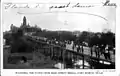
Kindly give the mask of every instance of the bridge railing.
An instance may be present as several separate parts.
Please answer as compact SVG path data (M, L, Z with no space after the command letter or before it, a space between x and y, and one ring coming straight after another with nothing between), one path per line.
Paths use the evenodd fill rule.
M52 58L50 59L61 60L61 62L65 63L63 64L68 64L67 61L72 64L73 63L80 59L82 60L82 66L84 67L82 67L84 70L85 62L86 60L90 62L93 60L94 61L98 62L98 64L101 60L103 63L102 63L103 65L105 61L106 62L109 62L110 64L115 65L115 62L110 61L112 60L101 59L103 58L98 58L93 56L87 55L83 53L77 52L73 50L67 49L65 47L57 46L59 45L49 44L45 43L47 42L42 42L38 40L32 39L34 41L39 44L39 43L44 45L43 46L42 48L44 49L44 54L47 55L48 55ZM43 47L46 45L47 45L47 47ZM88 67L91 68L92 68L92 66ZM66 68L66 67L67 66L63 67Z

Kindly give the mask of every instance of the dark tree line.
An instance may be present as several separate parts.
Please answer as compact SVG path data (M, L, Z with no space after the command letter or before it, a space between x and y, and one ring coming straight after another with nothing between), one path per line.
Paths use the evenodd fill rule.
M73 41L75 39L75 35L72 34L72 32L66 31L40 31L42 32L37 32L33 35L36 36L45 37L49 39L54 39L64 41L64 40L68 40Z
M115 47L115 34L109 31L106 33L101 32L93 33L95 32L90 32L86 31L80 32L79 36L74 35L72 32L68 31L44 31L46 30L38 32L37 32L33 35L38 36L40 36L45 37L49 39L53 39L57 38L55 39L63 41L66 40L73 41L77 44L82 44L83 42L87 42L90 47L94 45L99 45L97 46L104 45L109 45L113 47Z
M6 39L6 45L10 45L11 47L11 51L12 53L21 52L21 53L24 52L32 52L33 46L33 44L31 42L27 41L26 37L23 35L23 31L20 29L16 32L12 33L8 33L4 35L4 39Z
M96 45L100 46L101 45L105 45L103 46L110 45L111 47L115 47L115 34L111 32L106 32L108 33L99 33L99 36L97 33L93 36L90 38L89 45L91 46Z

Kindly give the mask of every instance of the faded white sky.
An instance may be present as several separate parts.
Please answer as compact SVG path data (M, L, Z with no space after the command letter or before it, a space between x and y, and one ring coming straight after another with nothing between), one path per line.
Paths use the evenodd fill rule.
M114 31L115 33L115 8L113 7L100 7L84 8L70 8L66 9L71 13L60 12L54 13L56 12L52 13L42 13L43 12L48 12L48 5L44 4L46 5L41 5L41 8L35 8L37 9L33 8L26 9L20 8L22 9L15 8L17 9L11 9L3 10L3 31L8 30L10 29L10 25L13 24L14 24L14 25L19 27L20 26L22 22L23 16L26 16L27 20L31 26L34 26L36 24L40 27L45 29L54 30L67 30L72 31L76 30L80 31L84 31L89 29L91 31L96 32L100 32L104 29L111 29L113 33ZM101 16L107 19L107 21L102 18L97 16L91 15L80 13L77 12L81 12L93 14ZM27 14L19 14L16 12L20 12L25 13ZM33 14L34 13L40 13L42 14ZM65 9L60 9L62 10L58 10L61 11ZM31 12L32 14L30 14Z

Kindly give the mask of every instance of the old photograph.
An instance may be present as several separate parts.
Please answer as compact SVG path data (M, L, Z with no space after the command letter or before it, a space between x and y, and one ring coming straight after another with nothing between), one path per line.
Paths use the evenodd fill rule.
M115 69L115 57L116 53L115 44L116 31L115 29L116 25L115 20L116 16L115 7L104 7L106 6L94 7L93 5L89 5L77 3L48 3L50 4L40 3L37 4L33 3L24 3L3 3L3 7L2 11L3 15L2 21L3 37L3 68L6 69Z

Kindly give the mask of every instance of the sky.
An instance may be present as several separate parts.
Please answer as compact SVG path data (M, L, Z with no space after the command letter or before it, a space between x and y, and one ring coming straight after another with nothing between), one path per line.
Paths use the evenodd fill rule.
M52 13L51 14L48 8L49 5L45 4L43 4L39 6L41 7L39 8L14 8L4 9L4 5L3 8L3 17L2 21L3 27L3 31L9 30L10 29L10 25L13 24L18 27L21 25L23 18L23 16L26 16L27 20L27 24L28 22L31 26L38 25L38 27L45 29L52 30L59 30L76 31L89 31L87 30L94 32L100 32L104 30L105 29L111 29L112 32L115 32L115 14L116 16L115 8L113 7L101 7L83 8L67 8L68 12L62 12L66 9L51 9ZM36 4L29 4L30 6L34 6ZM58 12L53 12L56 11ZM21 13L23 14L18 14Z

